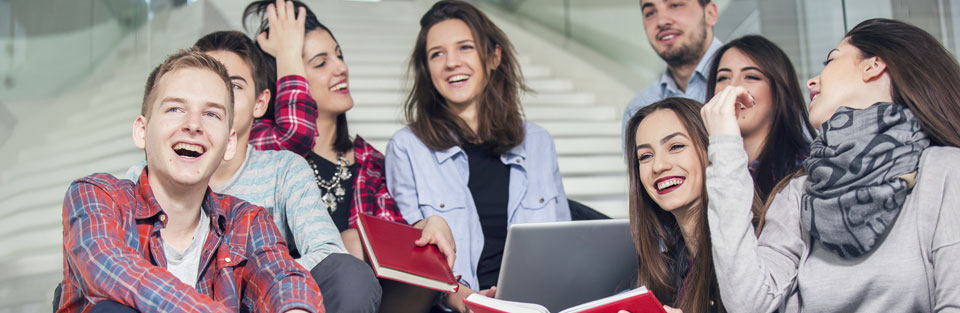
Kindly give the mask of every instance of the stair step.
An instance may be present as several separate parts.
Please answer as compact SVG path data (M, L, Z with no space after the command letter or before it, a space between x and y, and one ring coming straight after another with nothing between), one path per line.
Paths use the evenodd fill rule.
M69 181L57 186L48 188L26 191L10 197L0 199L0 218L17 212L26 208L53 204L62 203L67 189L69 185Z
M521 96L521 102L526 106L535 106L539 105L548 106L587 106L592 105L595 101L595 95L588 93L538 93L532 94L528 93ZM369 91L365 92L357 92L352 95L356 103L361 106L382 106L395 107L401 105L406 97L406 94L400 92L378 91Z
M407 68L406 64L383 65L376 64L372 65L363 64L349 65L349 73L351 77L381 77L396 78L398 81L407 75ZM534 65L529 65L522 68L522 72L525 79L530 79L545 78L551 76L551 71L549 67Z
M5 238L15 236L19 233L27 232L38 229L56 229L62 227L62 204L60 205L48 205L41 207L30 208L29 210L23 210L14 214L5 216L0 224L4 226L0 231L0 238ZM0 256L5 255L11 255L14 250L10 247L3 250L9 250L0 252ZM34 243L30 241L23 243L27 248Z
M48 136L47 143L23 149L18 155L20 162L27 162L39 160L48 160L52 158L61 157L65 155L69 155L73 151L87 148L113 141L124 142L129 146L134 148L131 135L132 122L124 131L122 126L116 126L83 133L79 133L65 137Z
M531 106L523 109L527 120L538 123L549 121L607 121L614 124L619 115L617 108L604 106L586 107L561 107ZM394 108L382 107L367 107L362 105L358 105L351 110L347 115L348 119L351 123L356 122L392 122L397 123L402 121L402 108L398 107Z
M626 198L621 199L584 199L570 198L582 203L612 218L619 219L628 218L628 213L629 209Z
M31 255L12 262L0 262L0 264L5 270L0 274L0 312L50 312L54 290L63 277L62 265L63 261L60 251L54 251L54 253L47 253L39 255Z
M390 78L374 77L358 77L352 76L349 81L351 93L355 95L361 92L374 91L395 91L402 92L405 96L411 87L407 81ZM573 84L569 79L549 78L541 78L539 79L529 79L525 82L532 90L539 93L556 92L568 92L574 89Z
M595 155L581 156L559 156L558 161L561 174L564 178L570 175L596 175L613 174L626 175L626 165L623 158L618 156L604 155Z
M563 178L564 188L568 198L590 197L603 196L614 196L626 194L627 188L627 179L625 175L617 176L585 177L567 177Z
M143 151L131 150L123 145L109 144L102 145L102 149L92 149L77 151L77 163L50 169L44 171L28 172L7 182L4 190L0 192L0 199L28 190L46 187L52 184L59 184L68 183L78 178L99 172L122 173L132 165L144 159ZM114 153L104 153L110 151L117 151Z
M0 259L25 257L33 254L31 252L37 249L62 247L62 231L51 231L57 229L45 227L40 229L28 229L0 238L0 246L4 247L4 251L0 252Z
M409 64L411 50L405 54L383 52L381 51L353 51L350 45L342 44L344 56L344 59L348 66L352 66L356 64L369 64L392 65L401 65L405 67ZM526 66L532 62L532 57L525 55L518 55L517 57L519 65ZM413 40L411 40L407 43L412 44Z

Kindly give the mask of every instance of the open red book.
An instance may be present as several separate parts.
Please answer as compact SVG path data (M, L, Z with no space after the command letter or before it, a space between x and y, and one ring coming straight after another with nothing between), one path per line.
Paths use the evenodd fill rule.
M429 245L422 247L418 247L413 243L421 237L422 230L410 226L377 218L370 215L361 213L357 219L358 230L365 250L377 277L389 279L448 293L455 293L459 286L444 256L435 245Z
M632 313L665 313L663 307L653 294L643 286L633 290L612 296L596 300L570 308L564 310L558 313L616 313L622 310ZM474 313L551 313L545 307L535 304L501 300L487 297L474 293L463 300L466 306Z

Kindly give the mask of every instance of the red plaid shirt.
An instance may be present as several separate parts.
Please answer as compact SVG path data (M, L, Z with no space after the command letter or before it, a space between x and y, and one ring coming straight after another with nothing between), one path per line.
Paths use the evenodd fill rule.
M166 214L155 200L145 169L138 182L118 179L108 174L96 174L82 178L71 184L63 203L63 244L64 268L63 291L57 312L88 312L98 301L111 300L144 312L237 312L242 304L256 312L283 312L293 309L301 309L312 312L324 312L318 287L307 271L295 263L288 254L284 239L264 209L231 196L216 194L208 189L203 201L203 209L209 213L212 225L201 253L201 268L196 288L186 285L167 270L160 231L166 224Z
M355 182L355 191L349 219L349 228L357 228L356 221L361 212L383 219L406 224L393 198L388 192L385 178L384 155L371 146L358 135L354 141L355 160L359 165Z
M288 150L304 156L313 148L315 138L318 134L316 129L317 105L310 95L309 85L304 77L297 75L288 75L278 80L274 120L262 118L253 121L249 142L258 150Z

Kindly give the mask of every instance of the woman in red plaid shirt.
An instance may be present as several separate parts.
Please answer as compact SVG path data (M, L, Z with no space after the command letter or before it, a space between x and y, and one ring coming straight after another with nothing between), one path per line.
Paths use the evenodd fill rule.
M363 260L362 247L356 225L358 214L363 213L399 223L406 223L400 214L393 198L387 190L384 172L384 155L358 135L351 141L345 113L353 107L354 103L349 91L348 72L340 46L333 35L304 4L298 1L277 1L265 0L252 2L244 12L245 20L259 20L257 41L264 52L268 65L267 71L274 72L270 66L275 67L277 76L281 77L277 83L277 97L267 114L253 123L250 142L258 149L290 150L304 156L313 169L324 202L343 239L348 252ZM422 243L437 244L452 263L453 257L452 236L442 218L423 220L415 226L422 228L429 224L438 231L425 231ZM268 19L267 8L271 4L288 12L287 16L305 14L305 19L292 27L283 21ZM282 47L269 37L274 33L278 36L302 37L302 50L290 45Z

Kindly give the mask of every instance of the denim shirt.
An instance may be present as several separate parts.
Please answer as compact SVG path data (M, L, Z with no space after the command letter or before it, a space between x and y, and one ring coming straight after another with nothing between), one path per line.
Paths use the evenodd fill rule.
M475 291L479 287L476 271L484 243L484 238L476 206L467 184L469 179L469 166L466 154L458 145L442 151L432 150L422 143L406 126L393 135L387 146L386 163L387 186L406 221L411 224L430 216L439 215L445 219L453 234L456 247L456 258L453 269L455 275L461 275L460 282ZM571 219L568 202L561 181L553 139L546 130L532 123L525 123L526 134L523 143L500 155L501 162L510 166L508 209L508 226L517 223L567 221Z
M681 90L674 79L670 74L668 69L663 72L659 80L651 85L631 100L625 109L622 120L622 134L626 131L627 124L632 116L643 107L664 99L671 97L681 97L695 100L702 103L706 102L706 93L708 82L709 68L717 51L724 44L716 38L713 38L710 45L704 55L700 60L694 72L689 79L685 90Z

